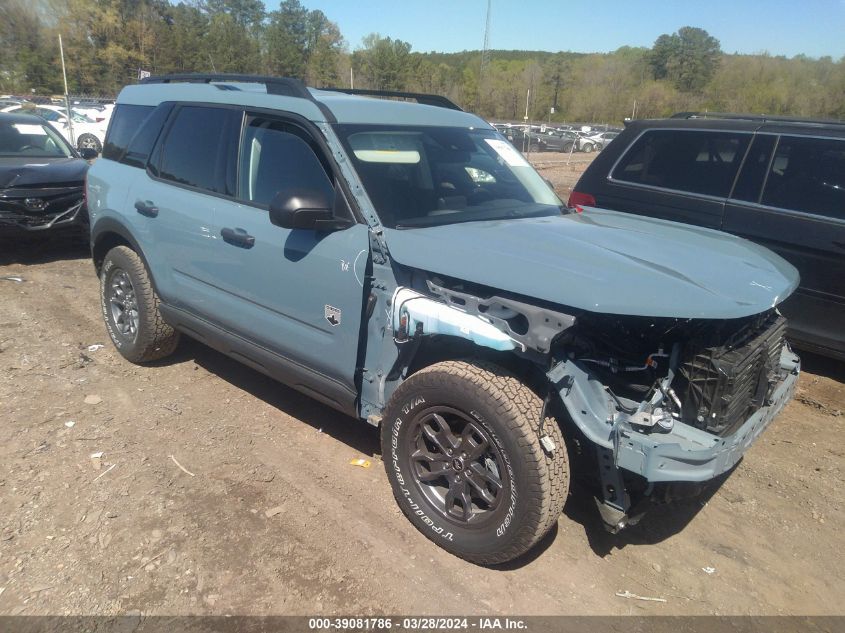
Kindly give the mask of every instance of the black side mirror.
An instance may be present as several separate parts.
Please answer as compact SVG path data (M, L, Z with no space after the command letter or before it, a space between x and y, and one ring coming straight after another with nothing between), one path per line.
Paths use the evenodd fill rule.
M97 158L99 154L95 149L91 148L82 148L78 151L81 157L86 160L93 160Z
M344 229L351 225L351 220L336 216L334 209L336 196L331 196L329 191L321 189L300 189L278 193L271 202L269 208L270 223L284 228L295 229L308 229L320 231L330 231Z

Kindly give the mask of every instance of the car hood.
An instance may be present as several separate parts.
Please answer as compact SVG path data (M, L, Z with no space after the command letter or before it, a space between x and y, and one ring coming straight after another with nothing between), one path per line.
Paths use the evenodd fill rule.
M82 183L89 165L85 160L78 158L49 158L33 156L11 158L5 157L0 158L0 188L36 186L55 184L62 185L73 183Z
M547 217L464 223L413 229L384 229L389 251L398 263L470 282L587 311L615 314L660 317L730 319L767 311L790 295L798 285L798 272L792 265L763 247L725 233L662 220L585 207L584 213Z

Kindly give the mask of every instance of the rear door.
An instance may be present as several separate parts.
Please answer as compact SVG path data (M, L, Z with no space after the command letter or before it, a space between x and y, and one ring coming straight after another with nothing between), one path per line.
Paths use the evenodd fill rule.
M230 107L192 104L176 106L150 158L147 171L133 183L127 203L144 227L156 260L162 270L156 280L159 293L167 304L187 310L205 319L211 319L216 311L218 261L214 242L218 237L214 216L215 208L223 197L234 194L238 135L243 115L242 110Z
M594 195L599 207L672 220L717 229L721 228L724 205L752 136L747 132L677 129L650 129L643 132L631 145L611 170L606 180L596 187L596 191L585 191Z
M806 345L830 348L845 354L845 216L845 138L827 138L761 133L755 141L725 212L724 230L748 238L773 250L797 267L801 276L800 289L782 306L795 337Z

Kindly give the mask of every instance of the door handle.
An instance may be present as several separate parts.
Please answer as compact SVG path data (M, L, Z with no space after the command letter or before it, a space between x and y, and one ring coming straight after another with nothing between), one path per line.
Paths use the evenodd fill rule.
M245 229L237 228L233 229L228 227L221 230L221 235L224 241L230 244L244 248L250 248L254 246L255 242L255 237L246 233Z
M138 213L147 217L156 218L159 212L158 207L154 205L151 201L145 201L137 200L134 205L135 208Z

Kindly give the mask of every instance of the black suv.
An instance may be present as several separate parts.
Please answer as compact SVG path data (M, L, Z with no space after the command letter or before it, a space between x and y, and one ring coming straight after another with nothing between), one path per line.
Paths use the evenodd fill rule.
M570 196L569 205L594 206L688 223L736 234L768 247L795 265L801 276L800 289L781 306L789 320L791 337L798 347L845 360L845 122L723 114L680 113L669 119L631 121L623 132L586 170Z

